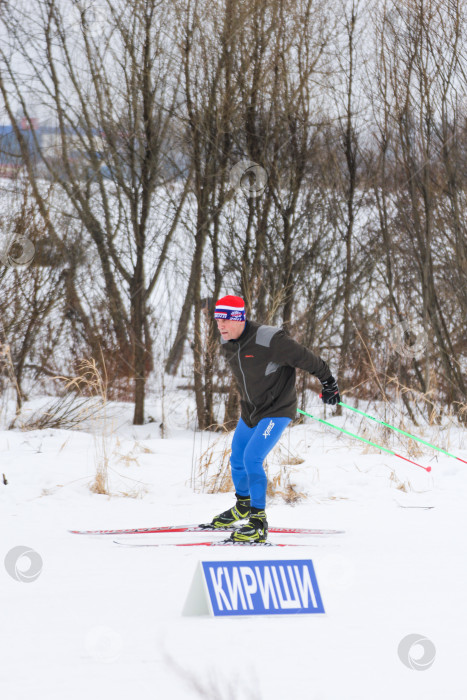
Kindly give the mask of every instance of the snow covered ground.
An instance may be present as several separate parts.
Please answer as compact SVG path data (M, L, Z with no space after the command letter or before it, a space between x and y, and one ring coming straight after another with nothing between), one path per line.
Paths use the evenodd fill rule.
M139 427L130 425L131 408L125 409L106 444L110 462L110 497L89 491L102 441L90 432L58 430L0 432L0 592L0 697L5 700L102 700L139 700L211 698L215 700L283 700L290 697L311 700L435 699L464 700L467 696L466 670L467 588L467 465L427 449L414 460L433 467L431 473L340 435L312 421L287 431L280 444L305 461L292 468L291 480L306 497L292 507L276 496L267 506L270 525L343 529L345 535L300 538L308 547L285 549L124 548L114 544L111 537L86 537L69 534L68 529L114 528L203 522L232 504L231 493L207 494L193 488L193 467L207 447L219 439L219 435L195 433L183 426L183 406L166 420L167 437L163 440L158 422ZM325 615L224 618L183 617L181 611L199 560L312 558L326 611ZM423 672L406 667L397 654L401 640L415 632L431 640L437 653L433 664ZM35 550L43 561L39 577L28 584L14 579L2 562L10 551L20 544ZM451 430L449 449L467 460L466 432ZM205 535L157 535L165 542L196 540ZM351 430L362 425L352 417L331 418L327 418ZM423 654L421 646L411 647L414 660ZM23 556L17 566L27 568L29 561ZM272 459L270 477L280 468Z

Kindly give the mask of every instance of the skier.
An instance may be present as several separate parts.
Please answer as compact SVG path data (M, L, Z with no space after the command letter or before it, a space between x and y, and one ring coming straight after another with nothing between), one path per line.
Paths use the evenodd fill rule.
M244 302L241 297L229 295L221 298L216 302L214 315L221 337L221 350L229 363L241 393L241 415L233 436L230 463L236 498L236 505L215 517L209 525L221 529L248 518L248 523L234 530L230 539L236 542L266 542L268 527L265 511L267 480L263 465L264 459L277 443L286 427L296 415L297 401L295 386L296 375L295 368L301 368L318 377L323 387L321 397L324 403L334 405L340 401L338 386L328 366L322 359L294 340L282 329L257 323L246 319Z

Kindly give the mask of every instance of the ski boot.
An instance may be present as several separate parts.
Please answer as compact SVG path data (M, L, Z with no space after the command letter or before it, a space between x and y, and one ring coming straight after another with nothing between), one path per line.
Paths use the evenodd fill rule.
M252 507L250 509L250 517L248 523L236 529L231 535L230 540L235 542L256 543L263 543L267 541L268 525L265 510Z
M241 520L244 520L248 518L250 514L250 496L242 496L235 494L237 499L236 504L231 508L214 517L212 521L206 527L217 529L228 528Z

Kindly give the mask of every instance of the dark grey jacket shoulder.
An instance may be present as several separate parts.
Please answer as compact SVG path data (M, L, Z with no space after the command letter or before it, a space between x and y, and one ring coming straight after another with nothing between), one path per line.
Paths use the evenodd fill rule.
M289 336L283 329L271 326L262 325L248 320L244 333L237 341L221 341L221 350L228 361L235 377L241 394L241 416L248 426L253 427L264 417L289 417L293 419L296 415L297 401L295 386L296 368L303 369L324 382L331 374L328 365L319 357Z

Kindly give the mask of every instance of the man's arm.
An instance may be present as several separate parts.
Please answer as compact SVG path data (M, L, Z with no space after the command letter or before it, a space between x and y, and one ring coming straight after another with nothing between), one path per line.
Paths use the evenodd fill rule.
M302 369L317 377L320 381L323 387L321 397L324 403L334 405L340 402L340 397L337 383L332 375L328 365L324 360L286 334L282 329L273 338L271 342L271 349L274 361L278 363L287 365Z
M286 334L284 330L279 330L274 336L271 343L271 349L273 356L273 361L298 368L303 369L318 378L322 383L331 377L331 372L326 362L321 358Z

